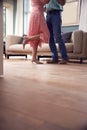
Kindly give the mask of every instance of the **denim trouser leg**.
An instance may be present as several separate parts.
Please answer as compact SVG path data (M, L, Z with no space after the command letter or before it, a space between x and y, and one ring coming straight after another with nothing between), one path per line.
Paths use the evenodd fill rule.
M51 50L52 54L52 59L57 61L58 59L58 53L55 42L53 32L52 23L51 22L51 18L49 14L48 14L46 18L47 23L50 34L49 46Z
M57 43L59 44L60 51L62 58L63 59L67 59L67 53L66 48L61 35L61 22L62 24L61 17L61 11L56 11L58 12L54 12L52 13L47 15L47 23L50 33L50 38L51 36L50 41L50 47L52 51L53 49L52 53L54 54L54 57L56 57L57 49L54 48L56 42Z

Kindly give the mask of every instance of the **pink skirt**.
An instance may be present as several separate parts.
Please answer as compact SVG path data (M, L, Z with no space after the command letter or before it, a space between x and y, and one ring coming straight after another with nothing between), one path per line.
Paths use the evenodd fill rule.
M40 39L31 41L29 41L29 43L32 47L33 46L36 44L38 44L40 47L42 43L49 43L49 39L50 35L49 32L45 19L43 12L37 11L38 12L34 12L36 11L32 12L30 18L29 27L28 36L32 36L40 34Z

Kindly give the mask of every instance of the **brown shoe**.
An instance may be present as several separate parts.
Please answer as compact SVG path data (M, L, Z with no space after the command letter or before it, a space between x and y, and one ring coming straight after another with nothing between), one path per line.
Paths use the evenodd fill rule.
M58 63L60 64L67 64L68 60L64 60L63 58L63 60Z
M47 61L47 64L58 64L58 60L53 60L51 61Z

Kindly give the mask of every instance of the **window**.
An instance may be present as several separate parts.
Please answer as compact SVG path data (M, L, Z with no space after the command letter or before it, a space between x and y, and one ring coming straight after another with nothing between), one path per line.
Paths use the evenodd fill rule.
M67 0L67 1L64 7L64 11L62 13L62 25L65 26L71 26L78 25L79 21L79 6L80 8L79 4L79 0ZM27 34L29 23L28 25L29 21L30 13L31 9L31 5L30 0L24 0L24 34Z
M65 26L74 25L78 25L79 19L79 1L77 0L67 0L67 2L64 7L64 10L62 14L62 25Z

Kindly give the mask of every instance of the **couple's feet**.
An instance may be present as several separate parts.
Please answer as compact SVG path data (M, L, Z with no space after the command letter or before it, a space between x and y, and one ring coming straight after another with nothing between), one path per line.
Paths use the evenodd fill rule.
M47 64L59 64L57 63L62 64L67 64L67 60L61 60L60 62L56 61L47 61ZM43 64L43 63L37 60L32 60L32 63L37 64Z
M61 60L59 63L58 60L47 61L47 64L59 64L57 63L62 64L67 64L68 60L63 60L65 59ZM32 60L32 63L37 64L43 64L43 63L37 60Z
M59 62L58 61L58 60L47 61L47 64L59 64L57 63L62 64L67 64L68 60L66 59L67 60L63 59Z
M47 61L47 64L67 64L68 60L61 60L59 63L57 60L53 60L51 61ZM30 61L35 64L43 64L43 63L39 61L37 59Z

